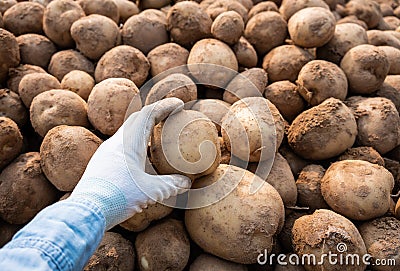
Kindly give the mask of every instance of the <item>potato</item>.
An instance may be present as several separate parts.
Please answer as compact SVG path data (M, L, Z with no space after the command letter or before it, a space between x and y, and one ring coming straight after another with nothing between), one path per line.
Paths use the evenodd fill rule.
M4 28L4 26L3 17L1 13L0 14L0 28Z
M136 3L132 2L128 0L115 0L113 1L117 4L119 13L120 15L120 23L125 23L131 16L139 14L140 11Z
M20 53L18 43L14 35L11 33L1 28L0 29L0 57L1 61L0 70L0 84L4 83L7 77L10 68L16 67L20 61Z
M384 51L375 46L366 44L354 47L346 53L341 62L340 66L347 76L350 90L354 93L365 94L369 94L375 92L383 83L389 71L389 61Z
M211 189L218 189L218 193L231 190L232 183L238 183L234 190L221 200L202 208L186 210L185 215L185 223L191 239L205 251L221 258L238 263L247 264L256 263L258 255L266 249L270 254L277 235L283 226L284 216L284 205L278 192L268 183L264 183L256 193L250 194L250 188L254 182L264 182L259 177L243 169L234 166L220 165L216 171L194 182L193 188L201 188L218 182L223 187L215 187ZM209 200L212 191L208 191L193 199L200 202ZM225 221L229 218L229 224Z
M232 45L238 42L243 33L244 29L244 23L242 18L237 12L233 11L228 11L220 14L214 21L211 28L211 32L214 38L218 39L228 44Z
M221 41L214 39L203 39L196 43L192 48L189 55L187 63L189 66L189 70L194 77L199 81L199 83L211 85L219 87L223 87L236 75L235 71L238 71L238 63L234 54L230 47ZM204 65L191 65L193 64L209 64L218 65L220 66Z
M312 55L307 51L301 48L294 45L283 45L273 49L264 57L263 61L262 66L267 72L269 77L269 81L272 82L287 80L294 82L296 80L301 69L305 64L314 59L313 55Z
M54 89L39 94L32 101L30 109L30 117L32 125L36 132L42 137L46 135L48 131L54 127L61 125L72 125L87 127L89 126L87 111L87 103L78 95L68 90Z
M366 269L365 263L362 261L362 257L367 253L364 242L359 232L354 224L346 218L336 213L329 210L322 209L316 211L311 215L304 216L296 220L293 227L293 239L294 251L301 257L306 256L315 255L316 261L324 263L316 265L305 265L305 270L331 270L362 271ZM335 259L341 259L340 256L347 260L349 255L357 255L360 259L359 264L349 265L331 265L331 261L322 258L330 253L329 252L336 254ZM347 248L344 252L340 251L344 246ZM347 261L351 264L351 259ZM338 245L343 244L342 247Z
M0 248L7 244L12 238L21 228L23 226L10 224L8 223L0 220L0 232L2 233L0 236Z
M372 221L366 222L358 228L367 248L368 253L372 256L371 262L375 262L378 258L379 260L385 259L388 263L391 259L395 261L395 265L387 266L384 265L382 266L377 265L373 266L372 270L380 270L384 271L389 270L396 270L400 265L400 254L399 249L400 245L400 241L397 237L400 232L400 221L392 217L385 217L381 218L378 218Z
M382 14L380 10L379 4L374 1L370 0L352 0L346 3L346 11L348 15L353 15L357 16L357 18L367 23L369 29L376 27L379 23L379 22L382 18Z
M34 65L39 66L46 69L49 63L52 56L57 50L54 44L46 37L41 35L35 34L25 34L17 37L17 41L19 46L21 61L21 63Z
M167 29L170 33L172 41L173 41L185 47L189 47L198 41L204 38L207 38L211 36L211 30L212 20L205 11L200 8L200 5L195 2L189 1L185 1L174 4L168 12L167 17Z
M29 117L27 111L22 102L19 95L13 92L8 89L0 89L0 117L7 117L13 120L20 127L24 126L27 122Z
M350 15L350 16L343 17L343 18L338 20L337 22L337 26L338 24L351 23L356 24L360 26L365 30L368 30L368 26L364 21L360 20L354 15Z
M255 15L247 22L244 33L245 38L252 44L258 53L258 54L263 55L270 51L272 49L278 46L283 44L286 38L287 34L287 23L279 13L271 11L265 11Z
M251 68L256 66L258 61L258 58L257 53L252 45L243 37L241 37L238 42L234 44L232 48L234 52L239 65L240 66L247 68Z
M142 210L142 212L136 214L122 223L119 223L121 227L127 230L135 232L140 232L144 230L149 226L151 222L161 219L170 214L174 209L170 207L157 202L157 203L150 205Z
M118 233L110 232L106 232L99 246L95 252L89 260L83 271L109 270L130 271L134 270L135 266L135 253L134 248L131 242Z
M108 17L114 21L115 23L119 23L119 20L120 16L118 6L114 0L77 0L78 3L82 8L87 16L92 14L96 14L101 15Z
M39 211L58 200L59 197L56 189L51 185L43 174L40 164L40 158L39 153L35 152L27 153L21 155L0 173L0 217L5 221L12 224L23 224L29 222Z
M334 163L329 167L321 181L321 191L325 200L333 210L351 219L360 220L367 220L379 217L383 215L388 211L390 204L390 194L394 185L394 180L392 174L383 167L361 160L345 160Z
M48 179L58 190L66 192L72 191L82 176L90 159L102 142L98 137L88 130L82 127L61 125L50 130L45 136L40 149L41 164L44 173Z
M147 17L139 14L131 17L127 20L123 27L122 32L123 43L134 47L140 50L145 54L146 54L153 49L158 46L167 43L169 39L166 27L167 26L155 18Z
M294 153L292 149L289 146L281 144L283 145L280 147L279 151L282 155L288 162L294 176L298 176L302 169L306 166L310 164L311 164L311 162L306 160Z
M45 73L31 73L23 77L19 85L18 91L21 99L27 108L30 108L33 99L39 94L49 90L56 89L60 89L61 85L59 81L53 76L49 74Z
M400 219L400 200L398 200L396 205L395 208L395 215L397 219Z
M14 121L6 117L0 117L0 146L2 146L0 153L0 170L3 168L19 155L22 150L23 146L23 138L17 125Z
M307 48L319 47L324 45L329 42L333 36L335 31L335 25L336 21L332 13L328 10L324 8L320 7L309 7L301 10L297 12L289 19L288 24L288 31L291 38L295 45L301 46Z
M261 2L255 5L249 10L248 17L249 19L255 15L262 12L267 11L272 11L279 12L278 5L271 1L267 1L265 2Z
M94 60L98 60L104 53L116 46L120 44L121 37L118 26L114 21L107 17L97 14L93 14L88 16L80 18L72 24L71 29L71 35L73 39L76 43L77 49L84 55L89 58Z
M399 75L400 73L400 63L399 65L400 59L400 49L390 46L379 46L378 48L384 51L384 52L388 58L390 67L389 70L388 74L395 75Z
M179 45L175 43L168 43L158 46L150 51L147 56L150 63L151 69L151 75L154 77L159 74L168 70L179 66L186 65L189 54L189 51Z
M286 215L283 227L281 231L278 236L278 237L279 244L281 244L284 251L287 251L292 252L293 250L293 246L292 241L293 237L292 230L294 224L297 219L307 214L307 213L295 210L293 210Z
M380 3L380 9L382 13L383 18L384 17L389 16L394 16L394 10L391 6L390 4L386 3Z
M249 269L244 265L243 265L227 261L224 260L214 256L207 254L201 254L201 255L197 257L191 265L189 271L212 271L216 270L221 271L246 271Z
M268 83L268 75L263 69L259 68L251 68L234 77L232 81L227 86L223 96L224 101L232 104L239 100L243 98L250 97L261 97L263 94Z
M5 11L3 16L3 20L5 28L17 36L28 33L43 33L43 23L42 25L44 11L44 7L38 3L28 2L21 2L14 5Z
M151 19L152 20L156 20L162 23L167 26L167 16L163 11L155 9L148 9L140 12L141 15Z
M149 270L164 270L167 266L169 271L178 271L183 270L189 260L190 248L189 239L181 221L172 219L168 219L138 234L135 243L139 268L140 271Z
M28 74L33 73L46 73L46 71L42 68L41 67L27 64L23 64L15 68L11 68L9 71L9 78L7 82L8 88L12 91L16 93L18 93L19 84L23 77Z
M321 190L321 180L325 173L325 169L319 165L314 164L306 166L302 169L296 182L297 189L298 195L298 202L299 206L309 207L310 211L314 211L318 209L328 209L329 207L325 201L322 195Z
M221 131L221 127L222 119L229 110L230 104L227 103L223 101L216 99L202 99L204 100L199 100L192 105L191 110L199 111L205 115L214 123L219 133Z
M224 141L222 137L219 137L221 152L220 164L230 164L231 160L231 154L228 150Z
M220 149L217 129L210 119L200 112L189 110L185 110L176 114L172 115L166 120L155 126L151 140L151 145L150 150L152 163L160 174L171 174L175 173L185 175L193 179L212 173L218 167L220 158Z
M386 98L391 100L395 105L398 112L400 112L400 75L388 75L380 88L376 93L378 96Z
M391 34L386 31L374 30L369 30L368 32L367 30L368 42L369 44L377 46L391 46L400 49L400 42L398 38Z
M215 1L209 1L209 5L208 3L206 7L202 2L200 5L205 10L212 20L215 20L221 13L229 11L234 11L238 13L242 17L244 22L248 21L247 20L247 14L248 10L238 1L224 0L217 0Z
M317 106L303 112L292 122L288 132L288 141L290 145L296 153L306 159L317 160L329 159L342 153L354 144L357 134L357 124L352 112L344 103L337 99L333 98L329 98Z
M177 73L169 75L163 79L154 84L147 95L145 103L146 105L154 103L162 99L172 97L176 97L180 99L185 103L196 100L197 98L197 87L190 77L183 74Z
M94 71L94 66L92 62L79 52L74 50L67 50L63 51L60 51L53 55L49 64L48 69L49 73L54 75L60 82L64 76L71 71L76 70L81 70L93 75Z
M276 107L269 101L262 97L247 97L233 104L228 112L222 120L222 135L229 151L234 155L244 161L257 162L271 159L282 142L284 135L284 120Z
M400 117L393 103L388 99L379 97L371 98L367 98L356 96L350 98L345 102L352 110L356 118L358 128L357 143L362 146L371 146L381 154L384 154L395 148L399 144L400 132Z
M291 121L304 110L306 104L305 102L297 90L297 86L289 81L285 80L286 81L281 81L275 82L265 88L264 96L275 105L284 118L286 120Z
M97 64L95 71L95 79L97 83L109 78L126 78L134 82L137 87L140 87L145 81L148 75L150 67L149 61L147 59L140 50L130 46L125 45L121 45L113 48L104 54L101 58Z
M61 83L61 88L63 89L67 89L78 94L79 96L85 100L87 100L95 84L93 77L89 74L83 71L77 70L73 70L65 75L62 80Z
M0 3L0 13L3 14L4 14L5 11L10 8L14 5L18 3L16 0L2 0Z
M383 21L388 25L389 29L394 30L400 26L400 19L394 16L385 16L387 17L383 17Z
M358 45L367 44L368 40L367 33L364 28L354 23L345 23L341 24L336 24L335 31L333 37L326 44L321 47L317 47L317 58L332 62L339 65L344 55L352 48Z
M374 148L370 147L362 146L364 147L359 147L351 148L349 149L338 158L338 161L347 160L360 160L367 161L371 163L381 165L379 166L384 166L384 160L381 156Z
M140 0L138 1L140 9L159 9L170 4L171 2L171 0Z
M341 100L345 100L348 90L348 82L345 73L336 64L322 60L313 60L304 65L300 71L296 82L298 87L297 90L304 99L312 106L318 105L327 99L332 97Z
M73 23L80 18L85 16L85 12L77 2L70 0L54 0L47 5L43 16L43 28L44 32L49 39L57 45L63 48L74 47L74 41L71 36L70 29Z
M287 21L297 12L303 9L311 7L320 7L329 10L329 6L322 0L313 0L309 1L299 0L283 0L281 5L279 9L279 11L282 15L285 20Z

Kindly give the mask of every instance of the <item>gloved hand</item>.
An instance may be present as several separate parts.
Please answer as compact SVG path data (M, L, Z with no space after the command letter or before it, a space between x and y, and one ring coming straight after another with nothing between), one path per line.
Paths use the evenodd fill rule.
M92 201L100 208L106 219L106 230L124 221L139 212L149 204L158 201L162 201L170 197L186 191L190 188L191 182L189 178L179 175L166 175L162 176L150 175L144 172L146 160L148 143L154 126L169 115L182 110L184 105L182 101L176 98L169 98L144 107L141 111L132 114L115 134L101 145L91 159L84 174L69 199L77 200L82 199Z

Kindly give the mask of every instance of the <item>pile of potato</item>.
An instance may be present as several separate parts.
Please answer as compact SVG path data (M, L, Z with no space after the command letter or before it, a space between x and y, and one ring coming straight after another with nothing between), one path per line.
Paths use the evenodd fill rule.
M169 97L177 97L185 102L185 110L158 124L154 129L149 147L150 161L158 174L184 174L192 179L194 190L210 186L209 193L196 198L201 202L226 194L220 201L204 207L188 210L175 209L159 203L150 206L107 233L84 270L158 271L307 270L400 270L400 3L396 0L201 0L191 1L169 0L36 0L28 1L2 0L0 8L0 247L9 241L14 234L46 206L68 197L82 175L89 160L101 143L115 133L122 124L126 114L140 110L142 106ZM326 261L323 265L281 266L275 263L264 265L256 263L260 253L298 255L336 253L339 242L348 248L343 254L371 255L373 259L394 259L392 266L333 265ZM212 68L202 69L197 64L213 64L225 67L230 72L221 72ZM249 193L253 183L263 184L255 193Z

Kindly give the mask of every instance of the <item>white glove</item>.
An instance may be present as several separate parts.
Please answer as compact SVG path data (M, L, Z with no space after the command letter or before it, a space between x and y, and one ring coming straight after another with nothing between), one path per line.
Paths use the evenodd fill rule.
M191 185L190 179L181 175L166 175L162 176L150 175L144 172L146 160L148 143L154 126L169 115L182 110L184 105L182 101L176 98L169 98L144 107L141 111L135 113L130 116L116 134L102 144L91 159L84 174L74 190L70 198L76 200L83 199L92 201L100 208L106 219L106 230L124 221L139 212L149 204L162 201L170 197L187 191Z

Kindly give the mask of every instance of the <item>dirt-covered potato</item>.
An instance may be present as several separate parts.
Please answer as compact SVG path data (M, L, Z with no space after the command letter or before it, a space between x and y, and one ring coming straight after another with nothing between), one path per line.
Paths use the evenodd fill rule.
M175 43L166 43L155 48L148 53L147 57L151 67L150 70L153 77L163 72L176 67L181 66L186 64L189 55L189 51L179 45Z
M382 18L384 19L383 20L386 25L387 25L390 30L396 30L400 25L400 19L398 17L394 16L386 16Z
M134 15L139 14L140 11L136 3L128 0L115 0L113 1L117 4L120 16L120 21L121 23L125 23L127 20L129 18Z
M306 215L299 218L295 221L293 228L293 246L294 250L300 257L314 255L317 261L324 264L314 266L306 265L306 270L313 270L320 271L325 270L362 271L366 269L365 263L360 260L359 264L350 265L333 265L323 257L329 253L334 253L339 257L347 258L348 254L357 255L361 259L367 252L364 242L359 232L354 224L346 218L330 210L322 209L316 211L311 215ZM339 247L339 243L344 245ZM342 251L340 251L344 247L346 248Z
M238 71L238 62L232 50L227 44L215 39L204 39L197 42L192 48L189 54L187 64L191 65L189 68L192 75L201 83L205 83L216 86L221 87L225 86L231 80L234 75L236 75L234 71ZM212 64L222 66L229 69L220 69L218 66L214 68L210 68L210 65L192 65L193 64Z
M250 97L261 97L263 94L268 83L268 74L263 69L259 68L251 68L234 77L232 81L228 84L224 92L223 96L223 100L228 103L232 104L243 98Z
M221 130L224 141L229 151L234 155L244 161L257 162L273 158L270 156L278 149L282 142L284 135L284 120L276 107L269 101L262 97L249 97L240 100L232 105L229 111L224 117L222 121Z
M143 271L152 270L164 270L167 266L169 271L179 271L184 269L188 262L190 251L190 246L189 239L185 230L182 222L172 219L162 221L158 224L147 229L139 234L136 239L135 244L137 255L139 270Z
M20 82L18 90L21 99L27 108L30 108L33 99L39 94L49 90L56 89L60 89L61 85L59 81L53 76L49 74L45 73L32 73L24 76Z
M223 0L217 0L213 1L212 0L208 1L203 1L200 5L207 13L210 17L214 21L221 13L229 11L234 11L238 13L242 17L244 22L246 22L248 17L247 18L247 13L248 11L246 7L239 2L241 1Z
M400 219L400 200L398 200L396 205L395 208L395 215L397 219Z
M154 166L160 174L170 174L175 173L185 175L193 179L212 173L218 167L221 154L217 129L213 122L200 112L191 110L183 110L182 112L172 115L166 120L155 126L151 140L151 145L150 149L151 155L151 160Z
M346 53L341 62L340 66L345 73L348 79L350 91L361 94L370 94L377 90L383 83L389 71L389 61L384 51L373 45L364 44L352 48Z
M325 170L321 165L312 164L303 168L299 175L298 179L296 181L297 190L298 194L298 202L297 200L299 206L308 207L312 211L319 209L328 209L329 207L325 201L322 195L321 190L321 180L325 174Z
M364 147L359 147L351 148L349 149L338 158L338 161L347 160L360 160L367 161L371 163L381 165L379 166L384 166L384 160L382 157L374 148L370 147L362 146Z
M64 76L71 71L76 70L81 70L86 72L92 75L94 72L94 66L92 62L88 59L81 53L75 50L67 50L63 51L60 51L54 54L51 59L48 69L49 73L54 75L60 82Z
M258 3L252 7L249 11L248 16L249 19L255 15L262 12L268 11L272 11L279 12L277 4L271 1L264 1L266 2L262 2Z
M142 210L142 212L136 214L122 223L119 223L121 227L127 230L135 232L139 232L145 230L149 226L151 222L161 219L169 215L173 210L173 208L169 207L157 202L157 203L150 205Z
M137 1L140 8L143 9L160 9L165 6L169 5L171 2L171 0L140 0L138 1Z
M292 230L294 224L297 219L307 214L306 212L299 210L293 210L289 212L286 214L285 219L282 229L278 235L278 244L281 244L283 251L288 252L292 252L293 250L292 241L293 237Z
M98 137L88 130L82 127L61 125L50 130L45 136L40 149L41 164L44 173L50 182L60 191L72 191L82 176L90 159L102 142Z
M20 127L24 126L27 122L29 118L27 111L24 105L21 100L19 95L13 92L8 89L0 89L0 117L7 117L13 120Z
M391 100L395 105L398 112L400 112L400 75L388 75L379 90L376 92L377 96L383 97Z
M310 1L304 0L283 0L281 5L280 6L279 11L282 15L285 20L287 21L297 12L303 9L311 7L320 7L329 10L329 6L322 0L308 0Z
M295 153L307 159L316 160L321 160L331 158L342 153L354 144L357 134L357 124L352 112L344 103L337 99L333 98L329 98L319 105L303 112L292 122L288 132L288 141Z
M140 87L145 81L147 77L149 72L150 66L149 62L143 53L139 50L133 47L125 45L121 45L113 48L104 54L101 58L97 64L95 71L95 79L97 83L109 78L126 78L134 82L137 87Z
M386 31L374 30L369 30L368 32L367 30L368 42L369 44L377 46L391 46L400 49L400 40L395 36Z
M231 193L221 200L211 205L197 209L187 210L185 214L185 221L186 227L193 241L197 243L204 251L224 259L238 263L247 264L256 263L258 254L265 249L270 253L275 242L276 236L282 228L284 219L284 206L281 198L279 194L270 184L266 183L259 188L256 193L250 194L250 188L255 181L260 182L262 179L248 171L234 166L224 165L220 165L216 171L211 174L196 180L193 188L199 188L207 186L217 182L220 184L215 193L222 191L230 191L232 188L232 182L238 184ZM207 194L204 194L204 197L208 196L212 191L207 190ZM198 200L205 200L199 196ZM229 217L229 223L226 222Z
M347 15L353 15L357 16L357 18L363 21L367 24L369 29L376 27L379 23L382 18L382 14L378 3L372 0L352 0L348 2L347 2L345 6Z
M222 122L222 119L229 110L230 106L231 105L223 101L216 99L202 99L204 100L199 100L195 103L194 103L190 109L193 110L198 111L202 113L208 117L216 126L219 133L221 131L221 127L220 126Z
M19 46L21 61L21 63L34 65L39 66L46 69L48 65L53 54L57 52L57 50L53 42L50 41L47 37L37 34L25 34L17 37L17 41Z
M9 72L9 69L15 67L19 64L20 60L20 53L18 43L14 35L2 28L0 28L0 57L1 61L0 70L0 84L5 81Z
M206 12L202 9L198 3L191 1L184 1L175 4L168 12L167 17L167 28L170 33L172 41L173 41L185 47L189 47L198 41L204 38L207 38L211 36L211 29L212 21Z
M99 246L88 262L83 271L113 270L124 271L131 271L135 269L135 253L133 245L130 241L126 239L121 235L117 233L111 232L106 232Z
M30 2L21 2L14 5L8 9L4 12L3 17L4 27L15 35L17 36L28 33L43 33L43 23L42 25L44 11L44 7L38 3Z
M384 51L386 55L388 58L390 67L389 70L388 74L393 75L399 75L400 73L400 49L390 46L379 46L378 48Z
M327 170L321 181L321 191L324 198L328 205L335 211L351 219L360 220L367 220L379 217L385 214L389 209L391 200L390 195L394 185L394 180L392 174L387 170L384 167L361 160L344 160L332 164Z
M265 88L264 96L275 105L284 118L286 120L291 122L293 119L303 111L306 105L305 101L303 99L297 90L297 86L289 81L285 80L286 81L278 81L273 83Z
M77 2L82 8L84 12L87 16L92 14L96 14L101 15L108 17L114 21L115 23L119 23L119 19L120 17L118 6L114 0L77 0Z
M288 24L288 31L291 38L294 44L307 48L311 48L318 47L325 45L333 36L335 32L335 26L336 22L335 18L332 13L327 9L319 7L309 7L301 10L297 12L289 19Z
M399 249L400 245L400 241L398 237L400 233L400 221L395 218L391 217L382 217L365 223L359 226L359 230L362 237L365 243L368 252L372 257L371 262L375 262L378 258L379 260L385 259L388 263L389 260L394 260L396 264L388 266L381 266L377 265L373 266L372 270L383 271L393 271L397 270L400 266L400 253Z
M68 90L54 89L39 94L32 101L30 109L30 117L32 125L35 130L40 136L44 137L48 131L54 127L61 125L73 125L87 127L89 126L87 111L87 104L80 96Z
M300 71L296 82L298 87L297 90L304 99L312 106L318 105L325 100L331 97L341 100L345 100L348 92L348 83L345 72L335 64L324 60L313 60L304 65Z
M152 87L147 95L145 103L146 105L151 104L165 98L175 97L181 99L185 103L196 100L197 98L197 87L190 77L180 73L176 73L170 75L159 81Z
M71 26L74 22L80 18L85 16L85 12L78 3L72 0L54 0L47 5L43 16L43 30L47 37L57 45L64 48L70 47L74 47L74 41L71 36L70 31Z
M338 24L351 23L356 24L360 26L365 30L368 30L368 26L367 25L364 21L360 20L354 15L349 15L351 16L346 16L341 19L340 18L337 22L337 26Z
M18 93L19 84L23 77L28 74L33 73L46 73L46 71L42 68L41 67L27 64L22 64L15 68L13 68L9 69L9 74L7 84L8 88L12 91L16 93Z
M8 164L15 158L19 155L22 150L23 144L23 138L21 134L17 124L12 120L6 117L0 117L0 146L2 146L0 152L0 169L4 168Z
M258 61L258 58L257 53L253 46L243 37L241 37L238 42L234 44L232 48L236 56L239 66L247 68L251 68L256 66Z
M282 144L282 145L279 150L283 157L287 160L293 173L296 178L304 167L310 164L313 164L309 161L304 159L298 155L287 145Z
M201 255L197 257L191 265L189 271L216 271L214 270L223 271L246 271L248 270L246 266L244 265L239 264L227 261L211 255L207 254L201 254Z
M0 220L0 232L2 233L0 236L0 248L2 247L10 241L15 234L16 233L20 230L22 226L20 225L16 225L8 223L4 221Z
M73 92L78 94L79 96L85 100L87 100L95 84L93 77L89 74L83 71L77 70L73 70L65 75L62 80L61 83L61 88L63 89L67 89Z
M71 36L76 43L76 47L82 54L91 59L98 60L105 52L120 44L121 37L118 25L114 21L107 17L97 14L94 14L80 18L72 24L70 32L71 32Z
M19 2L15 1L17 0L2 0L0 3L0 13L2 14L8 9Z
M218 39L226 43L231 45L237 43L242 35L244 30L244 23L242 18L237 12L233 11L224 12L217 16L213 23L211 28L211 32L214 38Z
M286 38L288 32L287 27L287 23L279 13L272 11L265 11L255 15L247 22L244 33L245 38L251 43L259 54L263 55L268 52L272 49L278 46L283 44Z
M56 189L46 178L43 174L40 163L41 162L39 153L35 152L27 153L21 155L0 173L0 217L5 221L12 224L23 224L31 220L39 211L58 200L59 197Z
M388 99L379 97L367 98L356 96L352 96L345 102L352 110L356 118L358 128L357 143L362 146L371 146L381 154L384 154L395 148L399 144L400 132L400 117L393 103Z
M131 17L126 21L122 29L122 37L124 45L129 45L134 47L146 54L153 49L158 46L166 43L170 40L167 32L166 25L158 20L157 18L147 17L141 14L139 14Z
M293 82L296 80L301 69L305 64L314 59L314 56L309 52L297 46L293 45L283 45L273 49L265 56L263 60L262 67L267 71L269 78L270 82L273 82L287 80Z
M103 81L94 86L88 98L88 117L91 124L102 133L110 136L114 134L120 127L123 124L127 109L134 98L137 100L139 99L139 90L133 82L128 79L122 78L111 78ZM141 106L139 104L137 110L140 110Z
M167 25L167 17L166 13L160 10L156 9L146 9L148 10L141 11L140 14L144 16L153 19L151 20L156 20L164 24L165 25Z

